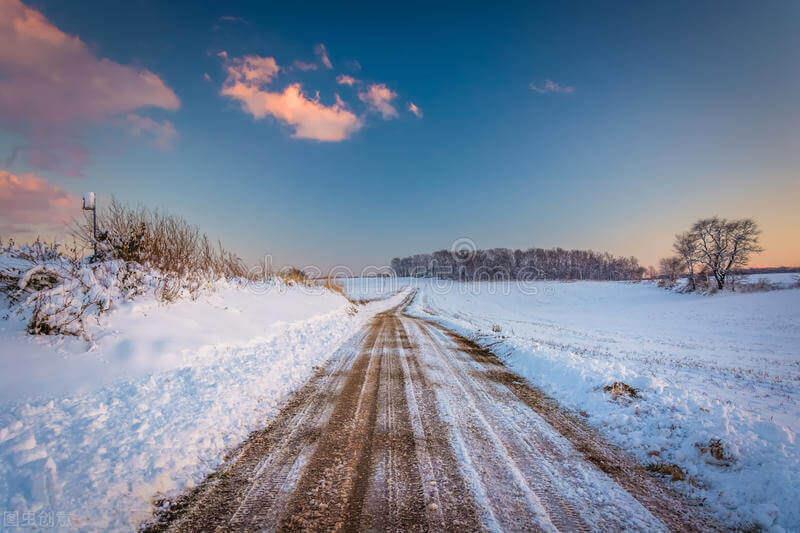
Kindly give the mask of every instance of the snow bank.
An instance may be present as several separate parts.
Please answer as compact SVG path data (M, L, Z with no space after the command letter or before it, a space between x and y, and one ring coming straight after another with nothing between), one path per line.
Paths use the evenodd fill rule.
M242 441L251 431L263 426L278 410L285 398L376 312L394 302L388 300L355 309L345 298L328 290L272 282L254 287L238 282L219 281L194 294L194 299L181 299L167 306L151 290L130 301L105 288L111 303L104 313L91 315L82 337L29 335L25 331L29 317L0 296L0 452L0 508L19 517L32 513L68 518L70 527L87 530L130 529L149 516L153 499L158 495L170 495L196 483L221 463L224 452ZM31 266L5 261L3 267L24 269Z
M433 319L492 348L515 370L568 407L581 412L611 440L635 454L642 462L663 461L679 464L688 474L688 481L677 484L682 491L704 498L725 524L757 525L767 529L800 530L800 446L796 440L800 427L800 289L744 294L726 292L711 296L672 293L650 284L602 282L536 282L523 288L496 283L462 284L431 280L413 282L420 290L409 312ZM601 387L620 380L640 390L641 399L614 402ZM722 461L699 449L720 438L727 457Z

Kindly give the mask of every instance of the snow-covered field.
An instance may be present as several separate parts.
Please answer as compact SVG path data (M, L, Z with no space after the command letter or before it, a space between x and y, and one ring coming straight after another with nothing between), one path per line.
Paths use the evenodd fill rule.
M361 277L337 278L335 282L344 288L346 292L351 299L363 302L385 298L390 295L396 294L404 288L420 282L420 280L412 278L384 277L379 277Z
M635 454L643 463L663 461L679 465L688 475L688 481L676 483L683 491L705 499L718 516L729 525L757 525L769 529L800 530L800 381L800 289L749 293L677 294L648 283L600 282L536 282L522 287L497 283L461 284L441 280L397 280L396 285L414 285L420 290L409 312L433 319L492 348L515 370L568 407L581 412L611 440ZM613 401L602 387L620 380L640 390L640 399ZM699 450L713 439L721 439L726 457L720 461ZM376 294L375 280L351 280L346 286L361 293ZM791 282L795 275L752 276L750 280L762 278Z
M78 337L25 335L25 318L11 311L0 295L0 417L0 508L19 517L38 512L69 519L70 527L91 530L132 528L149 515L153 498L158 494L172 494L200 480L220 463L224 453L273 416L288 394L306 381L316 365L321 364L373 314L390 302L379 302L355 309L345 298L331 291L276 283L255 288L222 281L199 293L197 300L185 299L166 305L148 293L130 301L115 301L112 309L88 325L89 341Z
M673 293L647 283L539 282L520 287L488 283L473 285L421 279L352 278L339 281L352 298L372 302L357 309L335 292L274 281L261 286L221 280L167 305L149 291L131 300L121 296L118 274L98 271L87 275L88 293L76 285L70 290L107 308L86 320L84 337L26 335L27 314L18 314L0 295L0 507L18 516L45 511L68 517L72 529L130 529L149 516L154 497L173 494L197 482L218 466L225 453L275 414L288 395L377 312L399 302L401 289L412 286L420 290L409 312L434 319L491 347L521 374L571 408L582 412L608 437L645 461L667 461L682 466L690 480L679 484L684 491L704 497L727 524L757 524L767 528L800 529L800 451L796 438L800 417L800 289L709 296ZM612 401L601 387L619 379L641 390L641 399ZM725 461L714 460L697 447L720 438L727 454ZM795 280L791 274L749 277L752 282L764 277L788 287Z

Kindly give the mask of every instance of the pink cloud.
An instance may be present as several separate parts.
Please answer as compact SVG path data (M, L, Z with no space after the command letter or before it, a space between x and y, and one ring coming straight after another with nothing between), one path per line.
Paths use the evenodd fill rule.
M297 69L304 72L317 70L318 66L314 63L309 63L299 60L293 61L293 66Z
M321 43L316 45L314 50L320 61L326 69L332 69L333 67L331 60L330 60L326 46Z
M418 118L422 118L423 117L423 113L421 109L415 104L413 102L409 102L407 107L409 111L413 114Z
M336 77L336 81L338 84L343 85L352 86L359 83L359 80L353 77L348 75L343 74Z
M27 7L18 0L0 0L0 79L0 124L31 139L37 144L51 144L67 134L77 125L100 121L145 107L151 107L174 110L180 107L179 99L160 77L148 70L122 65L106 58L98 58L80 38L65 33L51 23L38 11Z
M391 103L396 97L396 93L383 84L371 84L366 91L359 92L358 98L367 105L370 109L381 114L382 117L386 120L397 117L398 115L397 111Z
M241 58L235 58L226 63L226 67L227 77L226 84L233 83L238 83L255 86L260 85L268 85L281 69L273 57L264 57L253 55L249 55ZM223 59L227 59L227 54L224 53Z
M243 110L258 119L270 116L293 127L295 138L334 142L346 139L361 127L362 123L358 117L348 109L337 95L335 104L328 106L321 103L318 96L312 99L305 96L299 83L292 83L280 92L270 91L266 89L280 68L272 57L247 56L229 61L226 65L227 76L220 93L239 102ZM257 69L254 65L262 66Z
M34 174L26 174L16 175L4 170L0 170L0 231L7 233L34 233L38 231L51 232L63 229L64 224L80 213L80 202L78 198L68 193L59 187Z
M149 137L154 145L161 150L166 150L171 148L178 137L178 134L172 122L167 120L159 122L151 118L131 113L127 115L126 120L128 131L133 135L137 137Z

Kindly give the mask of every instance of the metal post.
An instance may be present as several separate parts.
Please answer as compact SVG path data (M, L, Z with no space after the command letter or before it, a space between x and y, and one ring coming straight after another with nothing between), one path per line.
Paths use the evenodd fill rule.
M97 230L96 211L96 207L92 209L93 217L93 229L94 249L94 257L97 258Z
M98 239L97 232L96 207L96 202L95 195L92 191L83 196L83 210L88 210L92 211L93 234L93 248L94 254L93 256L96 260L97 256L97 243Z

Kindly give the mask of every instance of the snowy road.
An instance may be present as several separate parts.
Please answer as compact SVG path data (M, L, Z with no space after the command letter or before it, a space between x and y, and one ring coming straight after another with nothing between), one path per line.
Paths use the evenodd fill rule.
M435 324L402 314L412 295L398 307L382 313L332 357L288 403L272 424L251 436L216 473L158 517L152 528L192 531L199 529L296 530L495 530L518 531L683 530L714 529L697 508L688 504L616 449L605 443L577 417L565 412L502 365L494 356Z

